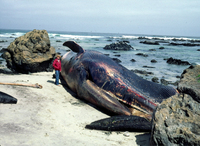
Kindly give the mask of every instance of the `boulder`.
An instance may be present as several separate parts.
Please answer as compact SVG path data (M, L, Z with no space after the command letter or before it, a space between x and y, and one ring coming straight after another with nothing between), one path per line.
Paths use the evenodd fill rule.
M114 56L119 57L122 55L116 54L118 55L114 55Z
M154 59L151 60L152 63L155 63L158 62Z
M122 61L120 59L116 58L113 58L111 59L118 63L121 63Z
M47 70L55 55L55 48L50 46L50 42L48 34L46 30L34 30L27 33L23 36L16 38L7 48L6 52L4 52L3 57L6 61L7 63L7 67L13 71L23 73L46 71L48 71Z
M185 93L190 95L192 98L200 103L200 65L191 65L190 67L184 70L181 76L181 78L177 88L179 92Z
M156 77L153 77L152 80L152 82L159 83L159 81L157 80L160 80Z
M134 69L136 70L130 70L137 74L146 75L144 76L153 75L153 72L149 72L144 70L140 70Z
M166 48L163 47L158 48L162 50Z
M148 55L143 53L138 53L135 55L146 57L148 57Z
M132 46L127 44L128 43L124 41L120 41L120 42L113 43L109 45L107 45L102 49L109 50L120 50L127 51L133 49L133 47Z
M166 85L170 84L168 83L170 82L164 79L160 79L161 84Z
M167 63L170 64L183 65L190 65L190 63L186 61L183 61L179 59L175 59L171 57L168 59L167 58Z
M136 62L136 60L134 59L129 60L132 62Z
M191 96L186 94L180 93L182 94L177 94L163 101L160 106L158 106L156 111L152 120L152 127L150 144L154 146L157 145L177 146L182 145L182 146L187 145L200 145L200 104L194 100L193 100Z
M146 66L146 65L142 67L147 68L156 68L151 66Z
M156 51L156 49L149 49L149 51Z
M168 45L177 46L181 46L179 45L192 47L195 46L200 46L200 44L192 43L180 43L172 42Z

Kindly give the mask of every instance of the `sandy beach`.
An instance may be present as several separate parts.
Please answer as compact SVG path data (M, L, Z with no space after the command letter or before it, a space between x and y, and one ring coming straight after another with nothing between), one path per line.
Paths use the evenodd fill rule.
M0 132L0 146L31 146L35 145L42 146L66 146L70 145L79 146L113 146L122 145L126 146L149 145L150 133L127 132L129 136L124 135L125 131L117 132L113 132L101 131L85 129L85 125L97 120L108 117L108 115L102 112L91 105L77 98L76 95L63 85L55 86L53 76L54 72L40 72L42 73L20 74L13 75L0 73L0 82L11 83L33 84L38 83L44 87L41 89L29 87L5 85L0 85L0 91L4 92L18 99L18 104L0 104L0 118L1 116L0 125L1 125Z

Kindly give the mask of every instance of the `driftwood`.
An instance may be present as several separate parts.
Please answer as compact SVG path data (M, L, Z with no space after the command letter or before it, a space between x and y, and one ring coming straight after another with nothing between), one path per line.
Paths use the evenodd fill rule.
M12 83L4 83L0 82L1 85L7 85L20 86L24 86L29 87L38 88L42 89L42 86L37 83L35 84L26 84Z

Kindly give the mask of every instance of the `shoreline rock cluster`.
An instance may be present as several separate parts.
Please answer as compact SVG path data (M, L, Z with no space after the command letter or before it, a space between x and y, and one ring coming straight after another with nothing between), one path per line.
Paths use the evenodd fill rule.
M180 60L181 59L175 59L171 57L168 59L167 58L167 63L170 64L183 65L191 65L189 62Z
M160 45L160 43L165 43L169 45L170 46L184 46L191 47L200 46L199 42L200 42L199 40L192 40L194 39L188 40L175 38L167 40L159 38L152 38L152 39L145 37L138 37L139 40L143 40L139 42L144 44L151 45Z
M133 49L133 47L132 46L127 44L127 42L123 41L118 41L120 42L113 43L109 45L107 45L102 49L109 50L120 50L127 51Z

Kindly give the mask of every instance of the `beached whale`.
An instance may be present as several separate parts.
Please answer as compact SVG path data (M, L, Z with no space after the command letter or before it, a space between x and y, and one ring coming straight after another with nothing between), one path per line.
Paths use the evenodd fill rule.
M118 115L127 115L131 120L130 115L134 115L136 129L142 125L144 121L141 117L146 119L150 121L152 116L153 111L156 109L157 105L161 103L163 99L168 98L178 92L172 87L163 85L148 81L138 76L133 72L127 69L121 65L117 63L110 58L103 54L99 52L90 50L85 50L74 41L67 41L62 45L69 47L72 51L68 52L63 56L61 61L62 67L61 74L71 90L76 93L79 97L84 99L98 106L106 109ZM97 126L97 130L101 124L92 124ZM95 128L95 126L87 126L87 128ZM147 124L149 128L150 122ZM121 120L122 122L125 120ZM121 117L124 118L124 116Z

